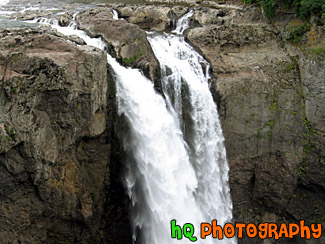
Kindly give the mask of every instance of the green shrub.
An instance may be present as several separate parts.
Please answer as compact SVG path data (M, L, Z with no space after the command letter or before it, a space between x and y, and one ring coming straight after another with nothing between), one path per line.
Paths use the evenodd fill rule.
M276 10L276 9L281 8L295 8L295 9L297 13L300 18L305 19L312 15L313 14L319 14L324 20L325 18L325 0L244 0L245 3L253 4L254 3L258 3L262 6L266 16L270 18L274 17Z
M302 18L307 18L311 15L313 14L317 14L322 12L322 5L324 5L324 0L295 0L294 3L295 8L296 6L296 11L299 17Z
M310 52L312 55L317 56L323 55L324 57L325 53L325 48L313 48L315 49L311 49Z
M297 38L299 42L304 34L305 33L308 31L308 27L305 23L305 25L297 27L295 31L294 32L294 43Z
M299 40L300 42L303 36L309 29L308 25L305 23L306 24L296 27L291 33L292 37L291 40L295 43L299 42Z
M261 1L261 4L265 13L266 16L270 18L274 17L275 15L275 4L274 0L265 0Z
M293 7L293 1L295 0L284 0L280 1L277 1L278 8L279 7L283 9L289 9Z

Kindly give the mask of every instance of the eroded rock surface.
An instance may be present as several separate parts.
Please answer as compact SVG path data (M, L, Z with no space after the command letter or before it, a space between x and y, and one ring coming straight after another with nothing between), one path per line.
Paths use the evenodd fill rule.
M144 5L124 5L120 6L114 6L120 14L120 17L125 19L129 22L137 25L141 28L145 30L152 31L168 31L174 28L175 22L179 18L189 10L189 7L175 6L166 6Z
M107 243L110 226L119 224L110 222L125 212L117 210L126 208L121 201L117 207L110 202L110 174L115 174L109 170L117 161L111 160L112 136L112 117L114 113L113 103L109 101L114 94L112 82L107 73L106 53L90 46L79 46L69 42L64 38L45 31L19 29L1 31L0 58L0 187L0 243ZM129 235L125 234L120 240L127 239ZM111 212L110 221L106 214ZM109 211L114 207L116 211ZM114 150L117 150L115 142Z

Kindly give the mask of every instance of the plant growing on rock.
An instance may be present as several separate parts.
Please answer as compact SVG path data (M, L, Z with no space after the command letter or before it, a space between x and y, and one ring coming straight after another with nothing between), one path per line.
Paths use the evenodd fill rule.
M284 8L294 8L296 12L300 18L305 19L309 17L314 14L314 15L318 15L322 16L323 20L325 17L325 5L324 0L244 0L245 3L253 4L254 3L258 3L262 6L266 16L270 18L274 17L277 9Z
M324 0L294 0L293 4L296 8L296 11L299 17L303 18L307 18L311 15L314 14L318 14L322 12L322 5L325 5L324 2Z
M266 16L270 18L274 17L275 15L275 4L274 0L265 0L261 1L261 3L262 6Z
M305 24L297 27L291 32L292 36L292 40L294 43L299 42L302 38L302 37L308 30L309 29L307 24Z

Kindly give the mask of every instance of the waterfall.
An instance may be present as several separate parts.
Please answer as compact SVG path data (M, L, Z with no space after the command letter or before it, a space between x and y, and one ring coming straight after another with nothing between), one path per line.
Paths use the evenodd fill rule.
M229 168L227 162L223 136L216 105L210 92L208 83L209 77L209 64L187 43L181 35L189 26L189 18L193 15L193 11L191 11L178 20L174 34L163 34L149 33L148 39L156 56L160 63L162 74L163 90L167 101L177 112L179 123L184 125L183 131L189 147L190 160L195 170L198 186L195 192L195 198L200 210L206 222L216 218L221 226L232 220L232 204L230 196L230 191L228 183L228 174ZM228 243L235 243L236 239L227 240ZM186 103L186 108L182 105ZM188 115L183 115L183 113L188 113Z
M211 238L203 240L199 239L199 228L201 222L209 222L214 219L218 219L218 225L231 220L231 204L227 182L228 170L222 134L217 111L208 88L207 73L202 71L201 64L208 66L207 62L200 56L184 41L183 37L165 34L158 36L151 36L149 39L164 71L163 82L172 82L179 88L183 80L189 88L189 100L192 108L191 119L193 123L193 133L192 142L187 144L184 139L184 135L180 126L182 118L180 117L182 108L181 89L174 90L169 93L166 84L164 91L168 101L166 102L161 95L156 93L152 82L145 77L139 70L123 67L107 53L107 59L115 75L116 85L116 95L119 116L124 116L129 126L129 133L124 140L125 151L130 155L130 159L127 163L125 181L128 193L131 199L133 208L132 217L134 240L142 244L192 243L187 239L177 240L171 238L170 221L176 219L179 226L191 222L196 229L195 235L198 239L196 243L203 243L210 244L218 241ZM105 50L105 43L99 38L91 38L84 32L77 29L73 21L68 27L60 27L56 21L39 19L34 21L49 24L65 35L76 35L80 37L89 45ZM176 33L180 34L187 28L189 13L186 18L181 19L182 25ZM236 241L226 239L219 242L232 243ZM180 109L173 110L177 100ZM172 95L179 98L171 99ZM175 45L179 48L177 52Z
M195 11L191 10L190 11L181 17L177 22L177 24L175 30L174 29L173 33L180 34L180 35L183 34L184 31L189 27L190 17L193 16L194 12Z
M116 10L112 9L111 10L113 15L113 19L118 20L119 18L118 19L118 14Z
M126 178L127 186L134 208L132 221L136 232L136 228L141 228L141 243L151 244L174 243L178 243L178 241L172 240L170 236L170 221L174 219L183 224L189 222L196 224L197 227L199 222L203 217L196 203L193 195L197 187L197 183L194 170L190 163L181 132L174 119L167 109L165 102L161 96L155 93L152 82L148 80L141 74L137 71L129 69L125 70L122 66L116 69L118 85L117 90L117 96L119 107L119 113L125 115L129 122L131 129L131 135L124 144L125 148L132 154L135 162L129 164Z

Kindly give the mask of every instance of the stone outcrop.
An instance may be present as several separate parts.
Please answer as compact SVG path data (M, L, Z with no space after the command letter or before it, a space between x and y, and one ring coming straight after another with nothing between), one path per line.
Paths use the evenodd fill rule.
M101 36L108 46L108 52L124 65L134 68L138 68L143 71L144 75L153 81L159 90L160 88L160 71L159 64L156 58L146 37L146 33L140 28L137 25L131 24L124 20L114 20L112 13L108 8L98 8L96 9L89 10L79 13L76 18L79 28L83 29L91 36Z
M138 25L141 29L149 31L168 31L174 28L175 23L177 19L187 12L189 9L188 7L176 6L166 6L144 5L118 5L116 6L112 5L119 13L120 17L131 23Z
M118 159L114 155L118 153L118 141L114 136L112 124L115 109L113 100L114 94L114 84L107 72L106 52L87 46L77 46L61 36L45 31L19 29L1 31L0 58L0 197L0 243L108 243L109 232L119 224L125 222L120 239L126 243L130 241L127 219L119 209L125 209L123 202L123 193L112 194L117 188L111 187L111 175L115 176L116 172L110 169L119 167ZM114 204L114 195L120 195L118 204ZM110 243L117 243L113 239Z
M65 14L61 14L57 16L58 23L59 25L65 27L63 26L68 26L72 20L73 18L72 14L68 13L63 13Z

